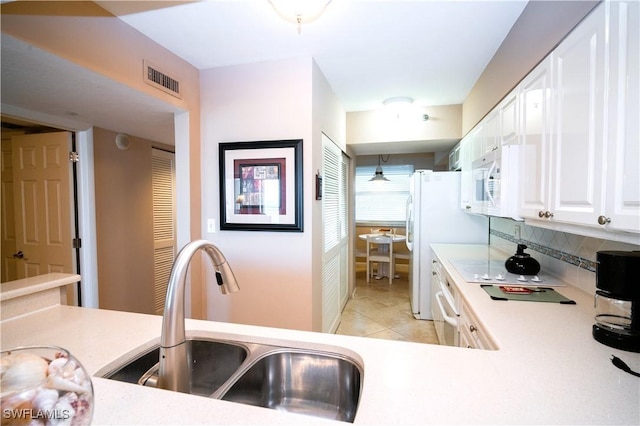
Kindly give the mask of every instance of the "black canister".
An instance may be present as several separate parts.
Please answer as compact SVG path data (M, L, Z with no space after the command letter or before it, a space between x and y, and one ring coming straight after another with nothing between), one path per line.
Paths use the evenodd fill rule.
M624 350L640 352L640 287L638 279L640 275L640 251L601 251L597 253L595 306L596 310L595 323L592 330L594 339L608 346Z
M521 275L536 275L540 270L540 266L539 262L528 254L523 251L528 247L523 244L518 244L516 254L508 258L505 263L505 267L508 272Z

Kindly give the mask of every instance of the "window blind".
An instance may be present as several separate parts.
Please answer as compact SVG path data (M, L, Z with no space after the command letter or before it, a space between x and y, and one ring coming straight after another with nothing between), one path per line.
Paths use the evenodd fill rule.
M390 165L382 167L384 175L390 181L374 182L369 181L374 174L376 166L366 166L356 167L355 188L355 210L356 222L404 222L406 218L406 202L410 192L410 179L414 169L413 165Z

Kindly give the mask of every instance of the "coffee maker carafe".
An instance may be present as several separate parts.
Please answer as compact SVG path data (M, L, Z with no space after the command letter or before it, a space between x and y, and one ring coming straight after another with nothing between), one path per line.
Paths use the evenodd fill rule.
M608 346L627 351L640 352L640 251L599 251L597 255L596 286L595 305L596 314L592 332L595 340Z

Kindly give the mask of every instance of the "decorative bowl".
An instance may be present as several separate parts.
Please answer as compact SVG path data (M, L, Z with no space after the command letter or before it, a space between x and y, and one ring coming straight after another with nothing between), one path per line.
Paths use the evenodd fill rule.
M1 425L41 425L60 424L77 426L90 424L93 411L93 388L90 376L79 362L65 349L53 346L32 346L2 351L0 355L0 385Z

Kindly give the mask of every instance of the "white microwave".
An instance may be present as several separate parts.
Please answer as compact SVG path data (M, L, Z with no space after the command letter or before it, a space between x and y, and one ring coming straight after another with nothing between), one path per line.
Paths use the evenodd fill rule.
M481 158L472 163L472 193L471 212L492 216L507 217L522 221L518 214L518 200L519 174L518 170L519 160L519 145L504 145L486 154Z

